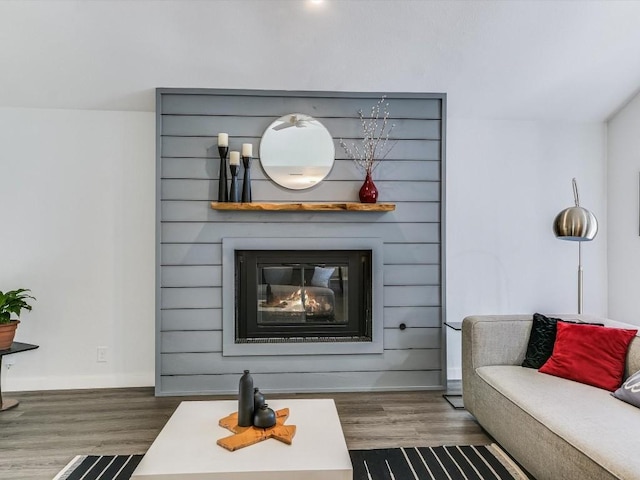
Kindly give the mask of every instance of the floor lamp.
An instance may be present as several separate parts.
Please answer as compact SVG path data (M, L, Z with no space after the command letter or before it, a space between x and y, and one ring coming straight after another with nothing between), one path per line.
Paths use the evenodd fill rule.
M579 205L579 197L576 179L572 178L572 183L574 196L575 206L564 209L557 215L554 221L553 228L555 236L560 239L578 242L578 313L581 314L583 309L583 272L581 250L581 243L584 241L590 241L594 239L598 230L597 220L593 213Z

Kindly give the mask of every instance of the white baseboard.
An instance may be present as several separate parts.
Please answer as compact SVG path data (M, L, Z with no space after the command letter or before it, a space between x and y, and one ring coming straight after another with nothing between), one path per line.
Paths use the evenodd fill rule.
M97 388L119 388L142 387L151 387L155 385L155 378L153 373L146 374L107 375L101 376L89 375L67 376L55 376L23 378L11 377L3 379L2 393L29 391L52 390L88 389Z

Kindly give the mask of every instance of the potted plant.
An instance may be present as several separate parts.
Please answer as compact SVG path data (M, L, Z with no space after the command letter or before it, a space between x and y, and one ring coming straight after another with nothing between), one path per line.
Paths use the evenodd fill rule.
M5 292L0 291L0 350L5 350L11 347L15 335L15 331L19 323L19 320L10 318L12 314L19 318L22 309L28 310L32 310L32 306L28 304L28 300L37 300L27 293L30 289L18 289Z

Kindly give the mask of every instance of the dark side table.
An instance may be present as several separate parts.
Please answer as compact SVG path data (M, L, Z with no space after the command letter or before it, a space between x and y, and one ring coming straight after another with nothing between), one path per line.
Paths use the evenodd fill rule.
M13 342L10 348L4 350L0 350L0 377L2 370L2 358L3 356L36 349L40 346L31 344L17 342ZM0 412L16 407L20 403L14 399L2 399L1 382L1 377L0 379Z
M463 397L461 393L448 391L447 393L443 395L446 401L455 409L464 409ZM455 331L462 331L462 322L444 322L445 326L454 330Z

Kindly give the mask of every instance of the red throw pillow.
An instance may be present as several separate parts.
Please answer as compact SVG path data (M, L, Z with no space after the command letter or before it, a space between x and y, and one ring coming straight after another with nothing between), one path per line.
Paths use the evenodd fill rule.
M580 325L558 322L556 339L551 357L547 361L539 370L541 372L591 385L611 391L616 390L622 382L627 351L630 343L638 331L587 325Z

